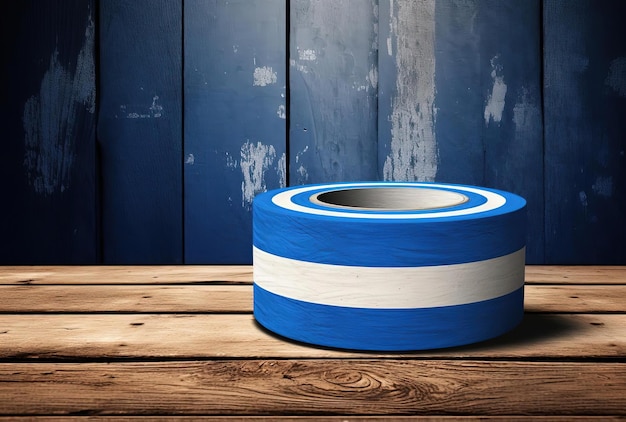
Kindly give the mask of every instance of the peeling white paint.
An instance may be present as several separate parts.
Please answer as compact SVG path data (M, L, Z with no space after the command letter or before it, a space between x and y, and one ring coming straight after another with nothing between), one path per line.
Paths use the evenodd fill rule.
M297 50L298 52L298 56L299 60L304 61L315 61L317 58L316 51L312 49L300 49L298 46Z
M595 182L592 186L592 190L598 195L606 198L610 198L613 194L613 180L611 176L598 176L595 181Z
M187 155L185 162L185 164L192 165L196 164L195 163L195 159L194 155L190 153L190 154Z
M239 167L239 161L234 159L228 152L225 153L226 159L226 165L228 168L235 169Z
M287 176L287 170L286 153L283 153L279 159L276 168L277 173L279 177L279 187L282 188L286 186Z
M265 66L261 67L256 67L253 74L253 86L266 86L271 84L275 84L277 81L277 73L273 71L272 67Z
M504 81L504 78L502 74L502 67L498 62L500 56L496 55L490 61L492 69L491 76L493 83L491 92L488 98L484 113L485 124L488 125L491 120L497 123L501 122L503 112L505 105L505 99L507 91L507 86Z
M303 150L297 153L296 152L295 162L298 163L299 161L301 156L308 151L309 147L307 144Z
M309 73L309 68L306 66L296 62L296 60L292 59L290 61L290 66L295 68L297 70L305 74Z
M626 97L626 57L620 57L613 60L610 65L608 74L605 80L605 84L613 89L615 93L622 97Z
M370 84L373 89L376 89L378 85L378 70L376 66L372 65L368 74L368 78L367 78Z
M390 0L389 9L389 34L390 34L386 41L387 51L387 52L389 56L393 56L392 39L393 34L394 30L394 0Z
M372 0L372 9L374 20L373 24L373 28L374 38L372 42L371 49L374 51L378 51L379 29L379 9L378 0Z
M297 170L298 176L299 174L298 183L300 183L301 184L307 182L309 177L308 175L308 171L306 169L303 165L300 165Z
M276 151L273 145L265 145L260 142L254 143L247 141L242 145L240 152L241 159L239 163L243 177L241 186L242 196L242 207L249 209L256 194L267 190L265 178L265 174L272 165L276 159ZM283 171L286 176L286 171L282 169L279 172Z
M278 117L282 119L286 119L286 110L285 105L279 105L277 112Z
M41 80L39 92L28 99L24 106L22 120L25 136L24 140L25 152L23 164L30 184L37 194L49 195L57 191L63 192L69 188L71 171L74 160L76 117L82 106L89 113L95 113L95 69L93 56L94 38L94 22L89 14L86 27L84 42L79 52L74 72L68 70L58 61L59 53L57 48L51 55L48 68Z
M397 40L395 58L397 75L395 96L392 100L390 152L383 165L383 176L385 180L404 181L433 181L437 173L438 156L435 132L436 109L434 105L435 93L435 0L427 0L416 2L410 0L396 1L391 1L391 34Z
M163 116L164 110L163 106L159 102L159 96L155 94L152 98L152 102L149 106L144 104L145 105L125 104L119 106L120 113L123 118L130 119L143 119L160 118ZM118 117L117 113L115 117Z

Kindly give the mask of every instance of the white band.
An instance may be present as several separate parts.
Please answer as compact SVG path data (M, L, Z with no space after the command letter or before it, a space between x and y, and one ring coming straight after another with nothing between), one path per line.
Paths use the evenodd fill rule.
M441 218L470 215L493 210L502 206L506 203L506 199L497 193L475 187L454 185L454 190L474 193L486 197L486 202L474 207L451 211L444 209L421 213L406 213L398 214L381 212L377 214L345 212L334 209L322 209L303 206L292 202L293 196L304 192L316 190L319 186L312 185L283 191L273 196L272 201L277 206L302 213L336 217L376 219L412 219ZM392 187L397 186L406 187L409 183L377 182L359 182L353 183L330 184L323 187L327 190L335 188L340 189L367 187ZM415 182L409 185L416 187L449 189L451 185Z
M254 282L263 289L278 295L307 302L345 307L398 309L403 308L421 308L458 305L483 301L511 293L524 285L524 274L525 248L501 257L475 262L438 266L412 267L364 267L321 264L296 260L273 255L253 247Z

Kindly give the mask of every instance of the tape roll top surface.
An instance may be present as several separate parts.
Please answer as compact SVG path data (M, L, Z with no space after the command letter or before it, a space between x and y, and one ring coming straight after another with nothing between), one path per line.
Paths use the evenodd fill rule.
M300 186L266 192L256 197L253 204L254 310L257 321L270 330L289 338L314 344L342 348L389 351L416 350L454 346L484 340L505 333L520 322L523 312L523 296L525 233L525 199L511 193L472 186L430 183L363 182Z

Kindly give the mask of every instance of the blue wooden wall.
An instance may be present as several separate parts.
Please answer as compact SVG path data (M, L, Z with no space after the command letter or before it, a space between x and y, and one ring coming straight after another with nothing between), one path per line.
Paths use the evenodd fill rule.
M94 1L71 0L60 2L52 0L26 0L17 2L0 2L0 141L2 148L0 155L0 264L84 264L96 262L98 256L95 153L96 103L95 53L97 12Z
M216 263L227 264L251 262L251 206L255 193L286 185L286 40L286 0L234 0L228 1L186 0L184 4L184 125L185 129L184 150L184 256L187 263Z
M620 0L343 0L102 0L78 1L4 1L0 7L3 54L0 120L3 126L0 183L6 195L0 211L0 263L249 263L251 258L251 204L255 193L280 186L344 180L415 180L473 184L514 191L528 199L528 263L626 264L626 118L626 3Z
M546 262L573 263L584 262L626 264L626 25L626 2L618 1L573 0L567 2L551 0L544 3L544 81L545 179L546 222L545 226Z
M98 137L101 191L102 259L104 263L132 264L183 263L182 136L182 0L107 0L99 2L99 18L100 51L99 60L99 108Z

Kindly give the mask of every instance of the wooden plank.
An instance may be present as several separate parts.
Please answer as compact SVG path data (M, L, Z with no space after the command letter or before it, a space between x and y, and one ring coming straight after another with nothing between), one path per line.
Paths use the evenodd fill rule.
M53 313L63 312L76 313L118 312L139 313L218 313L252 313L252 286L244 285L182 286L178 285L116 286L83 286L79 285L59 286L41 286L26 285L22 286L0 286L0 312Z
M203 362L165 362L0 364L0 413L119 415L129 414L156 415L170 414L205 415L382 415L458 414L471 415L626 415L626 363L513 362L503 361L389 360L361 359L356 360L231 360Z
M626 267L621 266L547 266L531 265L525 267L525 280L527 284L626 284Z
M626 315L550 314L527 314L519 327L500 338L478 344L450 349L402 354L372 354L313 347L286 340L273 335L258 326L251 315L147 314L92 314L87 317L83 314L1 314L0 319L0 359L133 359L178 358L182 359L207 358L251 358L256 357L289 358L391 356L437 357L461 358L572 359L621 358L626 354Z
M543 262L543 175L542 150L540 36L540 0L526 1L500 0L449 2L398 0L380 0L379 29L379 171L384 180L414 180L447 182L480 185L508 190L524 196L528 201L528 219L527 262L538 264Z
M184 93L185 215L185 262L193 264L250 264L252 260L251 205L254 195L262 191L286 185L286 25L286 0L236 0L227 2L214 0L186 0L184 4Z
M436 5L434 0L416 2L408 0L379 0L379 32L378 37L380 48L378 58L379 68L378 141L378 175L385 180L416 181L434 181L438 172L439 157L436 126L435 86L436 68L435 43ZM468 134L465 156L470 158L463 163L474 163L471 134Z
M100 101L98 133L100 148L102 195L102 226L103 262L107 264L171 264L183 262L182 237L182 0L140 0L134 1L112 0L99 3L100 29Z
M2 146L0 157L0 189L4 197L0 211L0 264L94 264L97 259L96 201L96 172L95 167L96 132L95 27L96 13L94 0L82 1L27 0L0 3L0 81L0 119Z
M184 266L6 266L0 267L0 284L69 284L176 284L229 282L231 283L252 283L252 266L196 266L186 265Z
M38 285L29 284L20 286L0 285L0 313L90 313L113 312L153 313L251 313L253 308L252 286L231 284L223 285L112 285ZM530 285L525 288L525 312L578 313L626 313L626 286L558 286Z
M471 26L480 36L480 62L481 72L479 89L482 97L481 114L484 118L482 132L484 152L484 185L513 192L527 199L527 238L526 263L544 264L544 229L543 151L542 92L541 85L541 1L490 0L478 2L478 12ZM455 166L458 161L454 158L450 165ZM461 149L456 157L464 157Z
M525 287L524 298L526 312L551 312L594 313L613 312L626 313L626 285L609 286L566 285L562 286L529 285Z
M543 7L544 41L545 166L546 230L546 264L623 264L626 260L626 173L624 169L624 150L626 99L626 28L623 24L623 18L626 14L626 3L619 0L596 1L590 0L578 0L570 1L546 0Z
M377 86L378 77L377 54L377 18L378 6L375 1L348 0L337 2L325 2L306 0L290 0L290 129L289 133L290 151L289 163L290 185L338 181L361 180L375 180L377 176Z

